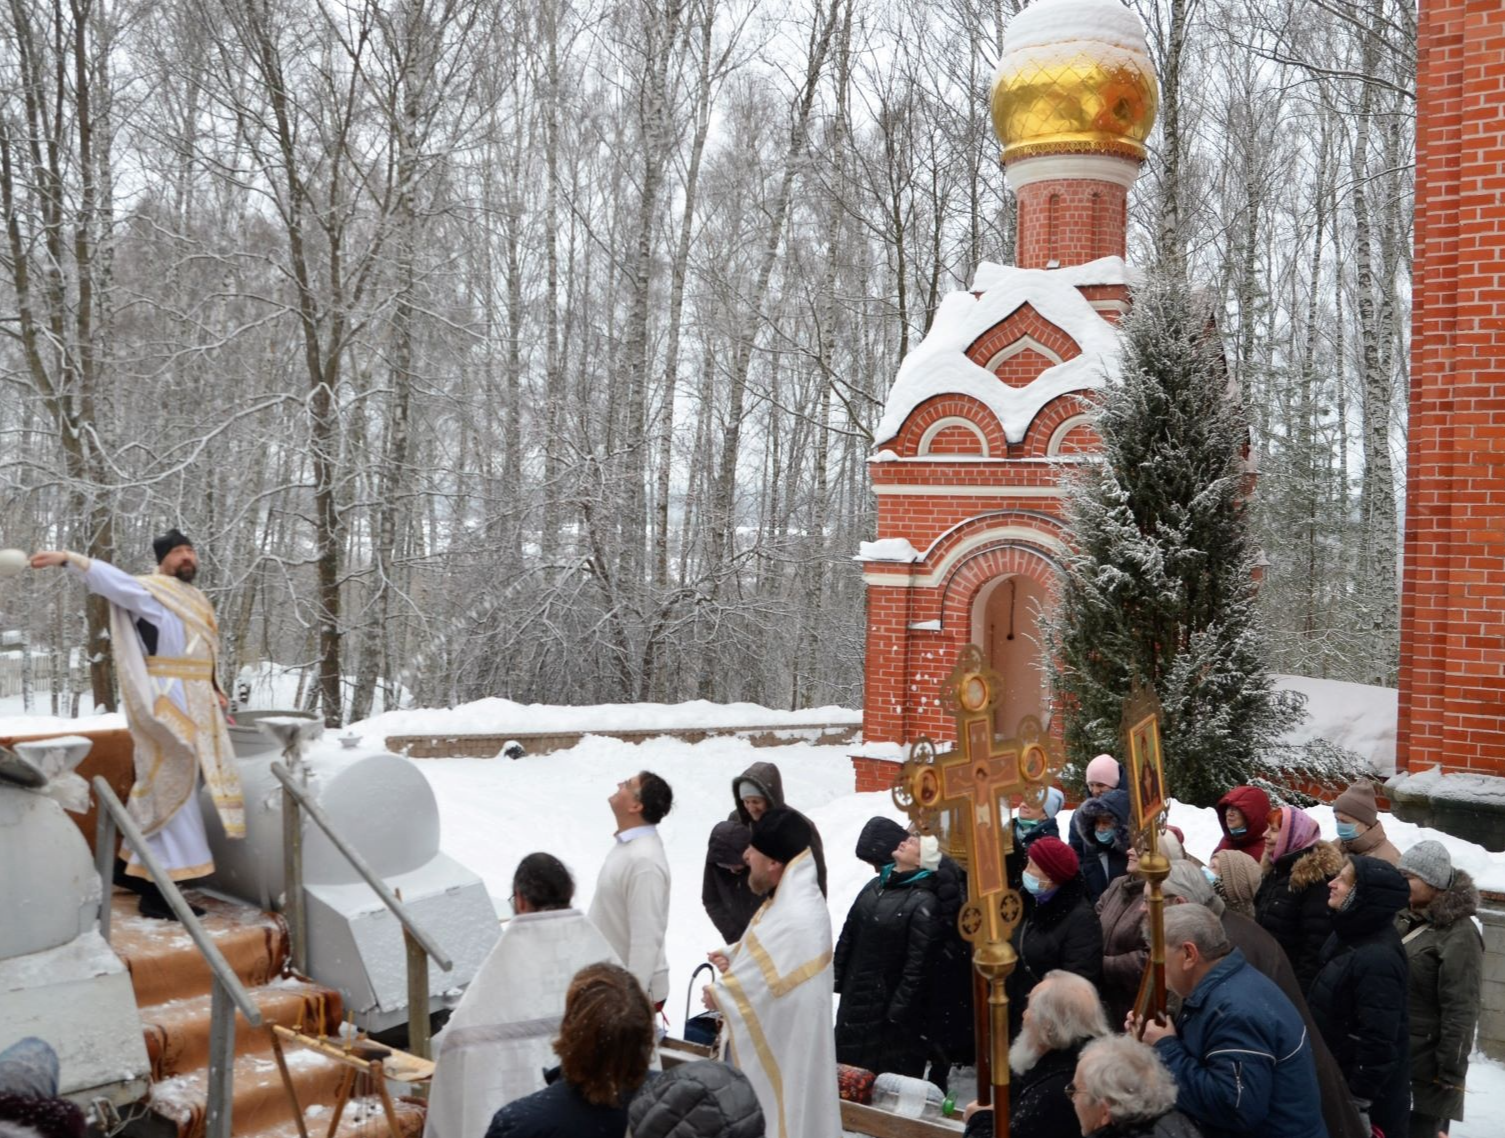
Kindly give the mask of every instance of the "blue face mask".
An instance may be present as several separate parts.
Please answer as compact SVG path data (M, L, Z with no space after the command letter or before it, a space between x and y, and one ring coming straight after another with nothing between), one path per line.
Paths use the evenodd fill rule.
M1097 842L1104 845L1111 845L1114 841L1117 833L1112 829L1104 831L1100 830L1094 832L1094 836Z
M1043 887L1043 883L1031 873L1025 871L1022 876L1022 884L1026 891L1033 895L1038 896L1042 891Z
M1015 823L1016 827L1021 834L1027 834L1035 830L1041 823L1043 819L1030 819L1016 818Z
M1351 841L1359 836L1358 824L1352 823L1337 822L1336 827L1337 835L1341 841Z
M1205 865L1201 867L1204 876L1210 884L1215 884L1217 880L1217 876L1213 870L1209 867Z
M1247 826L1242 826L1240 827L1229 827L1228 830L1229 835L1235 837L1241 837L1247 833Z

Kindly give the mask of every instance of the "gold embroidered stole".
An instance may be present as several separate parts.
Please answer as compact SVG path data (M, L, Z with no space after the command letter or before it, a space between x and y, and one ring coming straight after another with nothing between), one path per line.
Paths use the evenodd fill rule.
M111 630L127 719L135 744L136 780L129 803L133 817L147 835L158 832L196 790L198 776L202 773L228 837L244 837L244 808L239 776L225 721L213 684L213 670L219 647L216 621L210 604L199 590L166 575L152 574L135 578L166 610L185 624L185 656L179 657L145 656L130 612L111 606ZM182 685L183 708L166 694L175 680Z

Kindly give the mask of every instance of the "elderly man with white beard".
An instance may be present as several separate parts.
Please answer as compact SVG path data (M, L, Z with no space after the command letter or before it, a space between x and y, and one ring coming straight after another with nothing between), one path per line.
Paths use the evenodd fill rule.
M1035 1138L1079 1133L1078 1120L1066 1088L1073 1078L1081 1051L1089 1043L1110 1033L1105 1014L1096 989L1087 979L1070 972L1059 970L1049 972L1030 993L1020 1032L1010 1047L1009 1121L1011 1138ZM973 1103L966 1108L966 1138L982 1138L993 1134L993 1112Z

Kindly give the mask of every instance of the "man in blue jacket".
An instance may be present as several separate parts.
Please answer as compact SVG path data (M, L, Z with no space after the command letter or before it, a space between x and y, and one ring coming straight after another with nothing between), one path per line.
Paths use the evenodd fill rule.
M1311 1046L1303 1020L1278 986L1247 963L1241 951L1231 948L1220 919L1204 906L1184 903L1165 910L1166 978L1168 987L1183 999L1182 1010L1176 1024L1146 1024L1143 1039L1154 1047L1178 1086L1177 1108L1198 1122L1206 1138L1278 1135L1282 1138L1327 1138ZM1138 1031L1137 1017L1131 1014L1126 1030Z

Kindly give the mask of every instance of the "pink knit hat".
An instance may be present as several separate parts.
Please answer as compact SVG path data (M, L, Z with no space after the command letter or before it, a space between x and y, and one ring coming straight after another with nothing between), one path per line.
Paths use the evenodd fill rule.
M1113 756L1105 753L1097 756L1089 762L1086 769L1085 778L1086 783L1102 783L1112 788L1116 788L1119 783L1119 764Z

